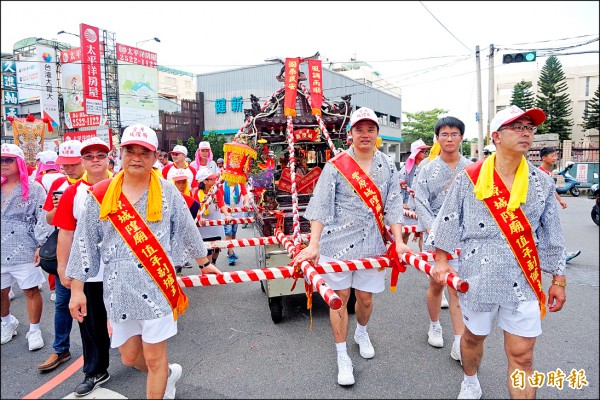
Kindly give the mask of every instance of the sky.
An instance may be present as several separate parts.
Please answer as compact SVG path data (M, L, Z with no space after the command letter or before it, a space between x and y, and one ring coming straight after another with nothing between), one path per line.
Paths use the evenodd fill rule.
M75 36L56 33L62 30L77 34L81 22L115 33L117 42L133 46L139 42L158 37L161 43L151 40L136 46L157 53L159 65L194 73L203 73L265 63L266 58L308 57L319 50L323 61L342 62L354 58L368 63L395 87L402 90L402 111L411 113L439 108L464 121L467 126L466 137L477 137L477 83L475 49L478 44L481 50L481 90L484 127L487 116L489 48L491 44L500 49L495 54L495 69L542 68L548 56L540 56L540 50L577 45L595 39L594 43L561 51L596 51L596 53L558 56L562 66L598 64L599 2L595 1L465 1L383 1L306 2L302 1L250 2L169 1L120 2L1 1L1 51L11 52L15 42L28 37L54 39L77 46L79 41ZM534 63L502 65L502 54L522 49L538 49L538 60Z

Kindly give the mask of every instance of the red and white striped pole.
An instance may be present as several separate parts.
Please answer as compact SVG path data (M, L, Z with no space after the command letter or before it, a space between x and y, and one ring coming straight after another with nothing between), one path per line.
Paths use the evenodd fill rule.
M205 242L204 243L207 248L224 248L243 247L247 247L263 245L277 244L281 244L281 243L276 236L268 236L270 237L250 238L239 239L225 240L220 240ZM310 235L306 234L301 234L302 241L309 240Z
M403 212L404 216L405 216L412 219L416 219L418 218L416 212L415 212L411 210L403 209Z
M232 218L228 221L223 219L219 220L202 220L197 223L197 226L201 227L206 226L210 226L231 225L249 223L255 222L255 217L240 217L238 218Z
M406 263L411 265L430 276L433 271L434 266L410 253L403 253L400 258ZM468 282L462 280L458 277L451 273L446 273L445 280L448 285L449 286L462 293L467 292L469 287Z

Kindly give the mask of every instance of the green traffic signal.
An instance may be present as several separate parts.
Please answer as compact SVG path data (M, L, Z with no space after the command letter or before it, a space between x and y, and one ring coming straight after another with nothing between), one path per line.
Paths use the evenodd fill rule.
M530 51L528 52L515 53L509 54L505 54L503 57L503 64L517 63L524 62L532 62L536 60L536 51Z

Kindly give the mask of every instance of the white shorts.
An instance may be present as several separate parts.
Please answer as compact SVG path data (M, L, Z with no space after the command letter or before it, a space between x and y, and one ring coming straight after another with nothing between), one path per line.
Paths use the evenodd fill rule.
M35 267L33 263L26 263L17 265L7 266L1 265L1 290L12 286L16 281L18 284L20 289L29 289L37 286L47 281L42 272L41 267Z
M129 320L121 322L110 321L112 330L111 341L111 348L117 348L124 344L130 338L137 335L141 335L143 342L153 344L161 342L177 334L177 323L174 319L172 313L164 317L150 320Z
M334 290L340 290L347 289L351 287L365 292L374 293L379 293L384 291L385 287L386 267L381 271L377 268L360 270L339 272L325 274L321 275L328 285ZM334 259L326 256L320 256L319 263L324 263L338 261Z
M537 300L529 301L519 302L515 309L515 303L505 303L497 305L493 311L489 312L479 312L471 311L464 307L461 301L461 308L465 325L474 335L485 336L490 333L494 323L503 330L512 334L523 337L536 337L542 334L539 304Z

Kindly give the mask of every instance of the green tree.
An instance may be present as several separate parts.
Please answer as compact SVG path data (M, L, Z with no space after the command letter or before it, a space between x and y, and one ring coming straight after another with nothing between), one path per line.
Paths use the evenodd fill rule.
M188 156L192 161L194 160L197 147L197 145L193 136L190 136L188 140L187 139L186 147L188 151Z
M533 107L535 103L535 95L531 89L532 87L532 83L521 80L522 81L514 85L511 101L510 105L515 105L524 110L527 110Z
M558 134L561 141L570 139L572 131L573 121L567 118L572 114L569 96L566 92L567 88L566 79L561 64L556 56L550 56L541 71L538 83L539 91L537 95L537 99L536 106L544 111L547 117L546 121L540 126L539 131L542 133L554 133Z
M414 113L405 112L407 119L407 121L403 123L402 135L406 143L411 143L421 138L426 143L430 145L433 143L434 132L434 128L442 113L445 114L449 111L435 108L437 109L425 111L421 111Z
M586 108L584 112L583 120L584 122L583 127L585 130L590 129L600 129L599 118L600 99L599 101L600 84L595 93L593 98L587 101Z
M215 161L219 158L224 158L223 145L229 141L227 136L222 134L217 134L216 130L210 130L207 134L203 136L203 140L209 142L211 146L211 150L213 154L213 158Z

